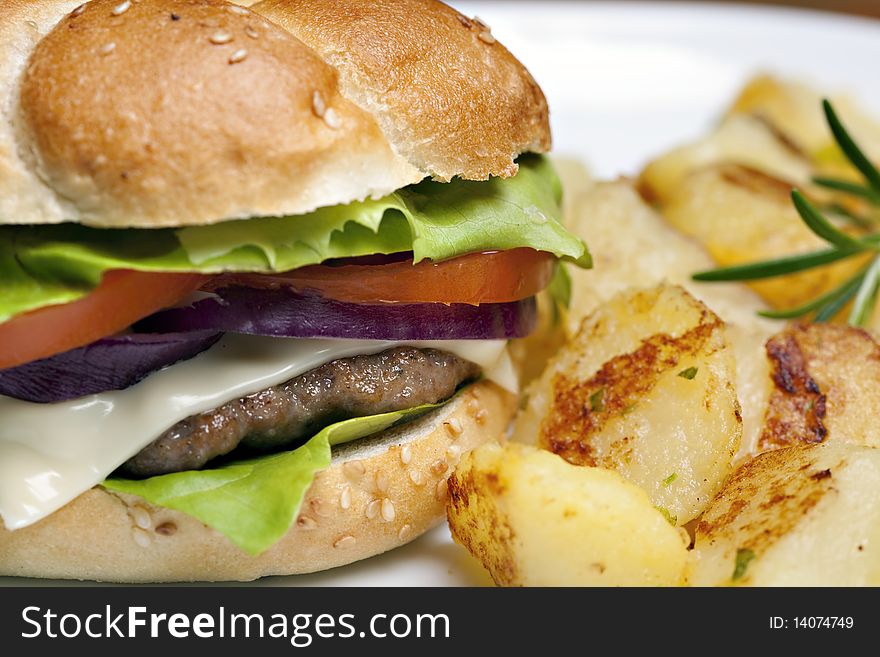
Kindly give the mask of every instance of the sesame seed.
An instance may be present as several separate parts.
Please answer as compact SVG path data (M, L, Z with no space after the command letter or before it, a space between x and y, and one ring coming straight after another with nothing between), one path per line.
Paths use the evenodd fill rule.
M226 44L232 41L234 37L231 33L223 31L218 31L213 34L209 39L211 43L218 45Z
M423 472L419 470L414 469L409 472L409 477L413 484L417 486L423 486L426 482L426 478Z
M248 53L246 49L239 49L234 52L228 59L229 64L234 64L239 63L246 59Z
M360 479L365 473L365 467L362 461L351 461L344 463L343 468L344 474L351 479Z
M438 500L442 502L446 499L447 493L447 483L446 479L441 479L438 483L435 491L435 495Z
M480 28L485 31L491 31L490 26L478 16L474 16L473 21Z
M458 14L457 17L459 21L464 27L469 28L471 27L471 22L468 18L461 14Z
M144 508L140 506L134 506L130 508L130 514L135 525L143 529L149 529L152 525L152 518L149 512Z
M86 3L83 3L77 7L71 12L71 16L73 17L81 15L85 10L86 8Z
M177 527L175 523L168 521L158 525L155 529L155 533L159 535L166 536L171 536L175 534L177 530Z
M474 418L477 423L481 425L485 423L488 418L488 414L485 409L481 409L480 411L475 414Z
M342 509L345 510L349 509L351 505L351 490L350 486L345 486L342 491L340 495L340 499L339 504Z
M393 504L390 499L386 498L381 501L381 514L383 519L387 522L393 521L396 515L395 509Z
M117 16L121 15L127 11L131 6L131 0L125 0L125 1L114 7L112 11L112 15Z
M453 418L450 420L444 421L444 425L447 431L450 435L454 437L458 437L463 431L460 420L457 418Z
M116 46L115 42L110 42L102 47L101 49L101 53L106 55L111 53L115 50Z
M387 475L381 471L377 471L375 478L375 486L378 491L384 493L388 492L388 487L389 483Z
M31 20L26 20L25 23L27 26L33 30L38 30L39 28L38 24L35 21Z
M399 540L403 540L410 534L412 527L408 524L404 524L398 532L398 536Z
M406 445L401 448L400 455L400 460L403 465L407 465L411 462L412 456L412 450L410 445Z
M145 548L149 547L151 542L151 538L149 533L143 529L139 528L134 528L132 533L134 542L139 546Z
M374 519L379 514L381 502L379 499L373 499L367 504L365 514L368 519Z
M440 475L446 472L448 464L444 459L439 459L430 466L430 472L436 475Z
M333 515L333 512L325 502L319 499L313 499L310 503L310 507L315 514L322 517L329 517Z
M350 547L356 543L355 537L350 535L346 535L341 537L333 543L333 548L339 548Z
M249 37L253 39L258 39L259 37L259 32L251 26L247 26L245 29L245 34Z
M338 129L341 125L341 121L336 111L332 108L327 108L323 115L323 118L328 127L332 129Z
M312 530L316 528L317 522L313 518L306 516L301 516L297 519L296 523L299 528L303 530Z
M312 104L312 109L315 115L320 118L324 116L326 109L326 105L322 96L319 91L313 91Z
M233 5L228 8L230 12L236 14L244 16L250 14L250 12L247 8L236 5Z
M471 416L475 415L479 411L480 407L478 403L475 399L469 399L466 405L466 409Z
M461 457L461 448L455 445L450 445L446 451L447 459L451 465L456 465L460 461Z
M495 43L496 41L495 37L490 32L486 31L482 31L478 34L478 38L482 41L490 45Z

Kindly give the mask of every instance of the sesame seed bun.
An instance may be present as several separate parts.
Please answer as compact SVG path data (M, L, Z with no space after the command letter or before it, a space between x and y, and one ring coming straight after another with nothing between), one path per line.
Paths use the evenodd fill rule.
M547 102L529 73L491 34L488 27L434 0L266 0L245 8L220 0L92 0L81 7L69 0L4 0L0 12L0 223L42 224L68 221L103 227L147 227L199 225L255 216L302 214L320 207L380 196L425 177L482 179L516 173L515 157L525 151L545 152L550 147Z
M135 496L112 493L96 486L57 512L31 526L11 532L0 526L0 575L128 582L251 580L264 576L306 573L332 568L390 550L414 539L443 520L447 478L462 454L481 444L501 437L515 409L515 397L492 383L482 381L467 388L449 404L409 424L382 434L335 448L332 467L319 473L307 494L296 522L282 540L260 556L252 557L234 546L227 538L186 514L149 504Z

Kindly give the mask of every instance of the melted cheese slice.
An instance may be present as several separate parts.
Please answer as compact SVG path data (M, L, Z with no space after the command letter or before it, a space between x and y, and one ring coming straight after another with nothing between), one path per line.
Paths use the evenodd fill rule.
M9 530L24 527L45 517L106 478L116 468L180 420L215 408L232 400L277 385L334 359L376 353L401 345L444 350L481 366L486 377L515 392L517 382L503 340L396 342L383 341L282 339L228 334L207 351L190 360L159 371L133 387L56 404L36 404L0 396L0 516Z

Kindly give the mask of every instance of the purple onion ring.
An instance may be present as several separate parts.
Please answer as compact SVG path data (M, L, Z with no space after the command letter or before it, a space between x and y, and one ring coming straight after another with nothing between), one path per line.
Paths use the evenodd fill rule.
M56 403L113 390L121 390L136 384L150 374L164 367L193 357L212 346L223 334L215 331L199 331L197 332L153 334L132 334L102 339L85 346L43 359L0 371L0 395L38 403Z
M533 330L538 319L534 297L514 302L476 305L429 303L407 304L364 304L341 302L313 293L305 293L288 288L262 289L233 286L213 291L214 296L196 302L189 306L161 311L141 321L135 326L136 330L171 332L206 330L291 338L346 338L350 339L407 340L505 339L523 337Z

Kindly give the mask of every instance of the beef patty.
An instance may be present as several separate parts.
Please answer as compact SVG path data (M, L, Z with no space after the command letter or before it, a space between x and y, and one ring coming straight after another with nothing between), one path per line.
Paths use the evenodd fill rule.
M376 354L335 360L278 385L180 421L122 465L119 472L126 476L139 478L200 468L213 459L227 454L240 446L251 451L264 452L286 448L313 435L329 424L355 417L384 413L441 401L450 397L461 384L479 377L480 367L441 350L399 347Z

